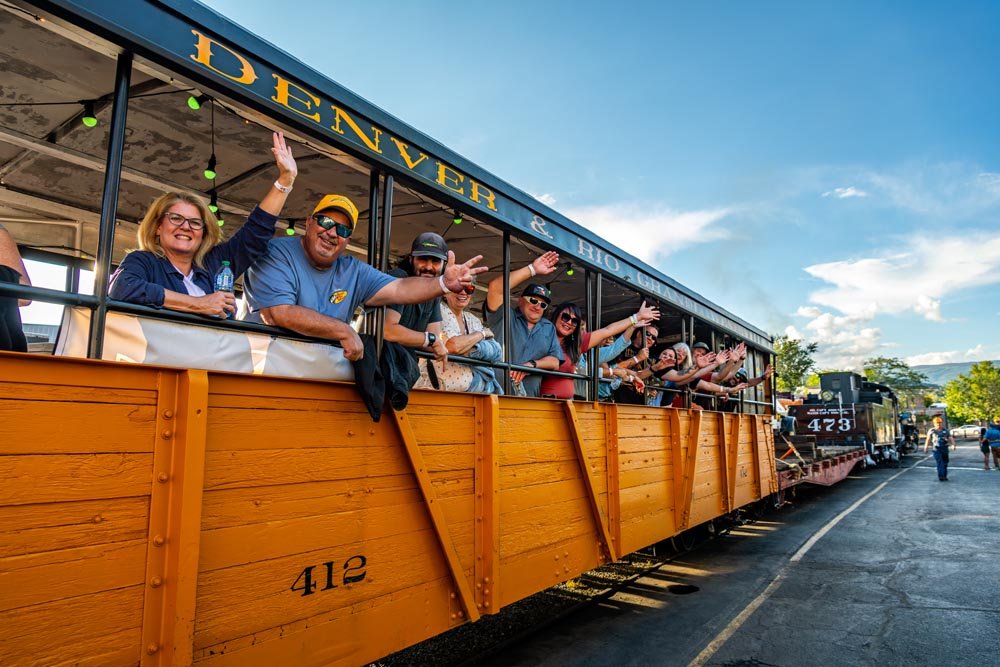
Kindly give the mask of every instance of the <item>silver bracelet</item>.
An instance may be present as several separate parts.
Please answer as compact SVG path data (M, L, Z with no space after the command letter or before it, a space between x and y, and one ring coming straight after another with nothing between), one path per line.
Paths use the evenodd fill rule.
M283 193L287 194L291 192L293 188L292 186L285 186L281 184L276 180L273 184L274 188Z

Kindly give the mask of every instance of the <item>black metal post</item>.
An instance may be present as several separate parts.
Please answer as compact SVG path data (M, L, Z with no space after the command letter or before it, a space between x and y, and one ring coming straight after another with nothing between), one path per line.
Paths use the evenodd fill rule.
M110 126L106 167L102 198L97 259L95 263L95 294L99 303L92 316L87 358L100 359L103 353L104 331L107 314L107 302L117 214L117 207L124 148L131 72L133 59L132 53L127 51L118 55L112 115Z
M504 343L504 363L508 365L504 370L503 377L503 385L504 393L509 395L511 391L511 384L509 368L511 361L511 320L513 309L510 305L510 274L511 268L510 245L510 235L508 231L504 231L502 252L503 262L503 303L501 308L505 309L503 313Z
M373 266L378 266L378 260L377 255L379 247L380 227L379 203L380 193L380 185L381 173L377 170L373 169L370 173L369 198L369 226L367 243L368 257L368 262Z
M379 238L378 269L384 272L388 270L392 216L393 196L394 178L390 175L386 173L384 183L382 213L382 223Z
M378 265L377 255L379 247L379 234L381 222L379 212L380 186L381 174L376 168L370 171L369 200L368 208L369 212L369 222L367 244L367 262L374 267ZM377 311L365 313L365 333L378 336Z
M378 263L377 268L385 273L388 269L392 215L394 178L386 173L383 184L382 221L380 227L379 238ZM384 334L385 306L380 306L377 311L375 327L376 345L379 355L381 355Z
M600 328L602 324L600 299L601 295L600 283L601 279L600 274L596 274L587 269L585 273L586 287L586 298L588 306L588 326L591 333ZM588 362L590 373L590 378L587 384L589 393L588 399L592 401L599 401L599 380L600 372L599 353L601 346L600 342L588 352L589 358Z

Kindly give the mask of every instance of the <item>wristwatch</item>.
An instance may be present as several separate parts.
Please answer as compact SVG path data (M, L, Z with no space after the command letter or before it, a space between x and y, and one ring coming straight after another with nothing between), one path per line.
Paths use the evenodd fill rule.
M437 337L434 333L426 332L426 339L425 346L430 347L434 345L437 341Z
M534 368L537 368L537 362L534 360L529 360L529 361L525 363L525 365L529 365Z

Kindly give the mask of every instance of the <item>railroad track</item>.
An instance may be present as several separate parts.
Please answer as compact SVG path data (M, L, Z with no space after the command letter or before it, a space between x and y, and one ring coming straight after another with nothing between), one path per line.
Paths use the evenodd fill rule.
M761 511L740 511L736 516L721 518L646 549L638 551L506 607L497 615L484 617L476 623L463 625L443 634L372 663L370 667L395 667L421 665L433 665L437 667L469 667L480 664L500 655L505 649L521 643L586 608L607 600L642 578L726 533L729 529L752 522L761 516ZM666 589L678 595L697 591L693 586L677 585Z

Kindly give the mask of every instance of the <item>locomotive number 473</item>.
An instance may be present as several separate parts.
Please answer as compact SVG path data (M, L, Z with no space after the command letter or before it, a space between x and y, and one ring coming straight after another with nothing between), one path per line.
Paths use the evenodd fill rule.
M823 432L827 433L838 432L846 432L852 430L853 426L853 421L849 418L815 418L808 422L807 428L816 433Z

